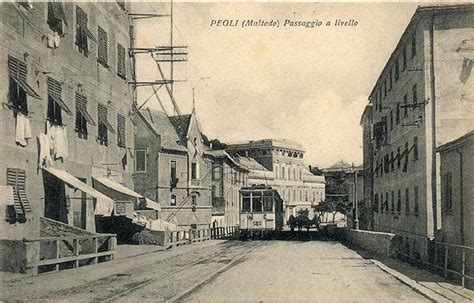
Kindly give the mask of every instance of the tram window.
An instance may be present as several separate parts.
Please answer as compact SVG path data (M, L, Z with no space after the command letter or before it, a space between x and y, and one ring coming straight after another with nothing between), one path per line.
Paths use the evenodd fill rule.
M272 195L271 193L269 194L265 194L264 197L263 205L265 213L266 212L272 212L273 210L273 202Z
M254 194L252 198L252 211L255 212L261 212L263 211L262 206L262 196L258 194Z
M243 195L242 198L242 212L250 212L250 196L246 195Z

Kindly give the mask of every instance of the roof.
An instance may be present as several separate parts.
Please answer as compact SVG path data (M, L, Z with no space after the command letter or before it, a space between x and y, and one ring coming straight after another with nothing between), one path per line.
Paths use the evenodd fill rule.
M261 147L278 147L283 148L300 151L305 151L302 144L299 143L299 142L288 139L276 138L272 138L268 139L253 140L241 142L228 144L228 149L242 149L256 147L254 148Z
M141 115L147 122L154 132L158 133L161 139L161 144L162 148L170 150L187 151L186 147L180 144L181 140L175 128L168 117L165 112L154 110L148 108L145 110L140 110Z
M362 165L354 166L342 160L337 162L331 166L327 168L322 168L323 172L335 171L348 170L352 169L357 170L361 170L362 168L363 170Z
M303 168L303 180L304 182L317 183L326 183L325 181L325 177L324 175L322 176L315 175L308 170L307 168Z
M235 157L234 160L249 170L249 178L270 180L274 179L273 172L268 170L254 159L249 157Z
M191 114L186 115L175 116L171 116L170 115L169 120L174 127L180 139L184 142L186 139L187 134L189 127L189 126L191 119Z
M250 172L250 169L249 169L245 166L239 163L234 159L226 152L223 150L216 150L206 149L205 148L204 153L211 156L215 158L223 158L227 159L235 166L242 170L244 170L248 172Z
M446 143L440 146L435 151L443 153L451 150L461 146L463 145L474 138L474 130L472 130L467 133L456 139Z

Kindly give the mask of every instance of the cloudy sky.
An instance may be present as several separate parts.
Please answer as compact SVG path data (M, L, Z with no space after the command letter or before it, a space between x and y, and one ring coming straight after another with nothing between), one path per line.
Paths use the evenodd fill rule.
M203 131L208 137L227 142L266 138L286 138L300 141L306 149L306 162L313 165L328 166L339 160L361 163L362 159L360 117L372 87L418 5L413 3L189 3L178 2L174 4L174 45L188 45L188 62L177 64L175 68L175 78L187 82L177 82L174 87L175 97L183 114L192 110L192 88L195 88L196 109ZM140 21L138 25L138 47L169 45L170 19L165 17ZM138 63L139 80L158 79L158 73L153 60L148 56L142 56ZM135 11L147 13L169 14L169 3L136 4ZM240 27L241 21L250 20L280 21L280 27ZM299 21L321 21L322 25L314 28L296 27L283 27L284 20ZM212 27L211 21L221 19L239 20L239 27ZM333 26L336 19L357 21L358 25L350 27ZM163 87L158 93L165 107L171 113L169 100ZM139 104L148 99L153 91L143 88L139 95ZM146 105L159 110L160 106L153 96ZM167 67L163 66L164 74L170 73ZM326 26L327 21L331 21L331 26Z

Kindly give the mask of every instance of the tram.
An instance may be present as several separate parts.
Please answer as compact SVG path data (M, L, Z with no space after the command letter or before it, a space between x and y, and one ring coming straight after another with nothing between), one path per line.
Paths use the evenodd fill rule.
M250 187L243 187L240 191L240 232L241 236L264 236L264 235L275 231L279 231L283 229L284 219L283 201L277 191L269 186L261 185L254 185Z

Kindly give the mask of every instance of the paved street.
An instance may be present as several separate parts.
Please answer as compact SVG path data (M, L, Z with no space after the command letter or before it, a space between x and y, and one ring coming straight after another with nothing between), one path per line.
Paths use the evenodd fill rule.
M428 301L425 297L413 291L375 265L339 243L323 241L250 241L242 242L206 241L206 242L122 259L83 268L38 276L16 275L12 278L8 276L3 277L0 299L10 301L57 301L62 300L86 302L94 301L103 302L169 301L199 302L248 301L305 301L338 302L342 301L387 302L411 302Z

